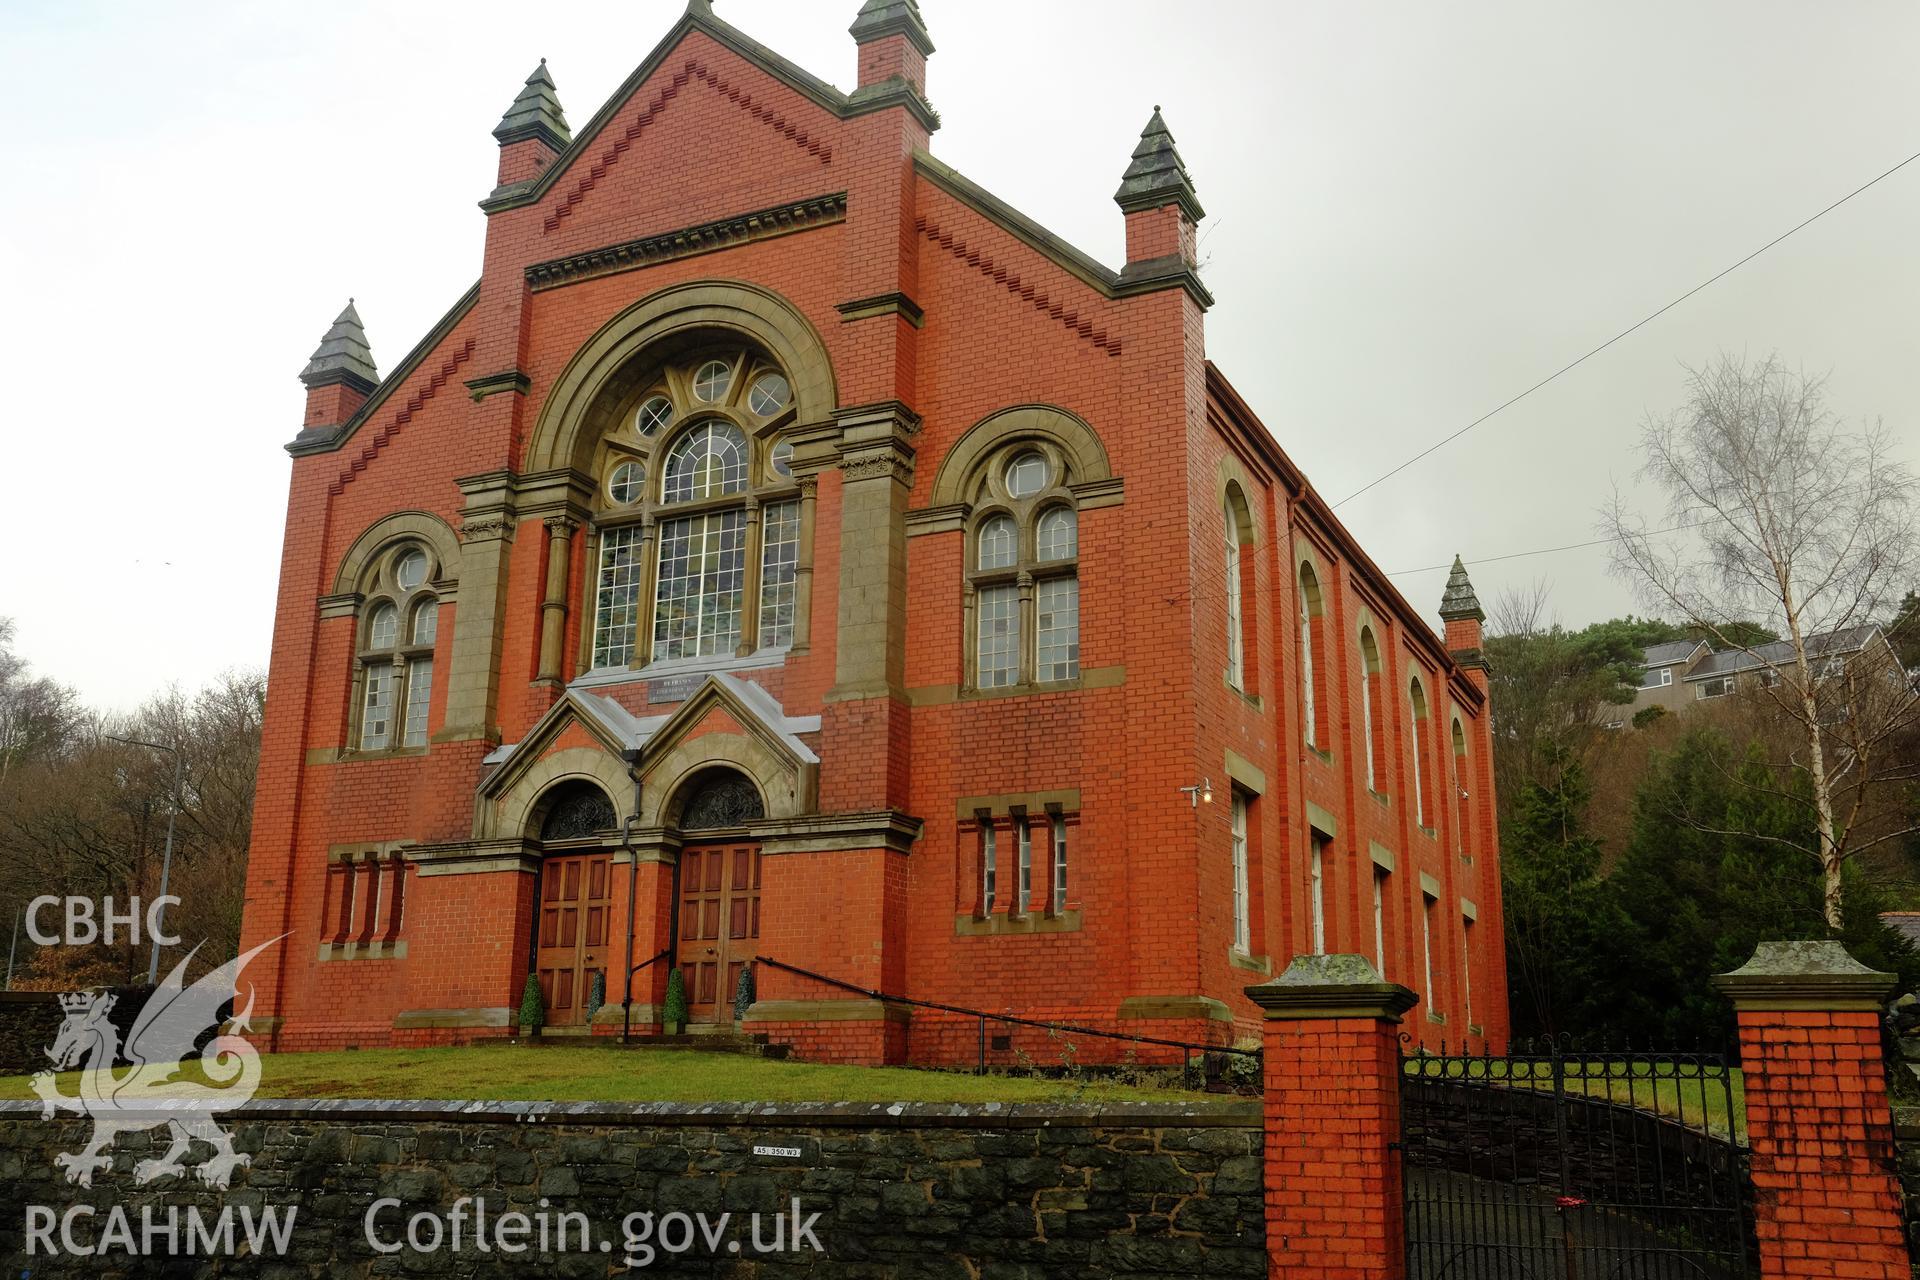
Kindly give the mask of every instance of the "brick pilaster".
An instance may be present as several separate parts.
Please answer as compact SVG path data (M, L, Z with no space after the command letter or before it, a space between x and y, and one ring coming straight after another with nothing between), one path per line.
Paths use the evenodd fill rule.
M1881 1005L1896 979L1858 964L1838 942L1763 942L1745 967L1715 979L1736 1007L1762 1273L1765 1280L1794 1276L1839 1276L1857 1280L1895 1280L1909 1275L1881 1041Z
M1397 1279L1405 1274L1404 1190L1401 1170L1398 1024L1419 997L1406 987L1382 981L1369 963L1358 955L1301 955L1273 982L1246 988L1246 994L1264 1010L1265 1138L1264 1174L1269 1275L1294 1280Z

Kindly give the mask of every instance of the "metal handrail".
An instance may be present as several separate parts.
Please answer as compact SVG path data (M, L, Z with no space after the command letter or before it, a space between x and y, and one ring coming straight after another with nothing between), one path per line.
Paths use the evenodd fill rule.
M867 998L981 1019L982 1057L984 1061L984 1025L986 1020L1046 1030L1128 1042L1258 1058L1260 1050L1227 1046L1197 1044L1163 1038L1116 1032L1064 1023L1046 1021L894 995L864 987L764 956L755 956L755 963L760 963Z

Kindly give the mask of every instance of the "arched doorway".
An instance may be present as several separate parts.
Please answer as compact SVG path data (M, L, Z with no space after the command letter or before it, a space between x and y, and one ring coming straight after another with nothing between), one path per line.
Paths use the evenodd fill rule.
M733 1003L742 972L757 951L760 929L762 852L746 826L764 816L764 805L756 785L744 775L728 768L704 771L690 780L679 799L676 825L684 835L677 880L679 919L675 960L685 982L690 1022L723 1025L733 1022Z
M562 783L541 800L538 831L543 853L536 906L534 964L546 1009L547 1027L585 1026L597 978L602 984L603 1003L613 951L611 851L607 846L616 839L617 815L610 799L598 786L581 780Z

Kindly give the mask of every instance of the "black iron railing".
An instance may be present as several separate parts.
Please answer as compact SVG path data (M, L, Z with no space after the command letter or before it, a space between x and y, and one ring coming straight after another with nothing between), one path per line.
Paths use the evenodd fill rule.
M984 1073L987 1068L988 1046L987 1023L993 1023L1037 1029L1056 1035L1073 1035L1184 1050L1189 1054L1223 1054L1258 1058L1260 1050L1213 1044L1200 1044L1171 1039L1120 1032L900 996L865 987L764 956L756 956L754 962L869 999L974 1019L978 1022L976 1073ZM1191 1062L1185 1062L1183 1072L1190 1070Z
M1408 1275L1414 1280L1745 1280L1756 1271L1740 1074L1718 1053L1586 1052L1561 1039L1504 1056L1411 1054L1402 1058L1402 1149L1406 1183Z

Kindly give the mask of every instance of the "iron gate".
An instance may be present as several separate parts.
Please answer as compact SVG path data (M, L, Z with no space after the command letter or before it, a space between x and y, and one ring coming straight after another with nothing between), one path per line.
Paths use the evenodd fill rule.
M1409 1280L1748 1280L1757 1274L1747 1157L1742 1140L1737 1076L1719 1054L1581 1053L1565 1043L1550 1043L1505 1057L1414 1054L1402 1058L1401 1085Z

